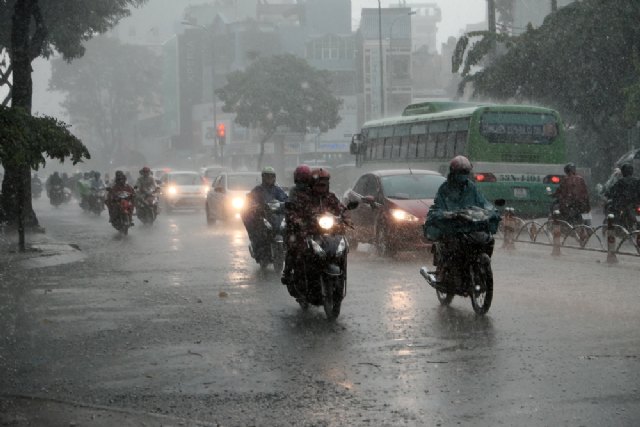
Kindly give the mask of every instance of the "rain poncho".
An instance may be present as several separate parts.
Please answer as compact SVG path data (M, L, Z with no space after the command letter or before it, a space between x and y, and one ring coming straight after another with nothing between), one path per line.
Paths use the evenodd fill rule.
M434 241L441 239L445 235L475 231L487 231L495 234L501 217L492 204L487 201L467 175L450 175L447 180L440 187L435 197L434 204L430 207L424 227L424 234L427 239ZM493 212L487 224L483 224L484 230L478 230L477 226L445 217L445 213L452 212L473 207L479 207Z

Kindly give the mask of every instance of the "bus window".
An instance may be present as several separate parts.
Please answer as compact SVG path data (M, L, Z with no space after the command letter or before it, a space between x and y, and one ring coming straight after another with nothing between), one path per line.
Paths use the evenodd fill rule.
M418 136L416 158L423 158L428 157L426 154L427 140L427 136L423 134Z
M393 136L394 127L392 126L385 126L381 128L380 129L379 137L389 137Z
M376 142L376 149L375 158L378 159L383 159L385 138L378 138Z
M455 151L455 155L467 155L467 143L468 131L457 131L456 134Z
M408 136L403 136L400 141L400 146L398 150L397 157L401 159L403 159L407 158L407 156L409 141L414 137Z
M390 159L391 157L392 152L393 148L393 138L385 138L384 141L383 158L386 159Z
M435 158L436 148L436 142L437 134L433 133L431 133L425 138L426 140L426 158L430 159L434 159Z
M403 137L395 136L394 135L393 142L393 146L391 156L391 158L396 159L400 158L400 152L402 147Z
M416 158L417 156L417 144L418 136L414 135L413 135L409 137L409 138L407 146L407 158L412 159Z
M456 146L456 133L452 131L446 133L445 145L446 157L447 158L452 158L455 156Z

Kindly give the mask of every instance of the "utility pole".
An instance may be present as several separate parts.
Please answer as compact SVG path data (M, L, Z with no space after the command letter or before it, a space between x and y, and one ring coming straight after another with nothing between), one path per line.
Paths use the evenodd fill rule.
M380 71L380 117L384 117L385 113L384 102L384 83L383 72L384 60L383 56L382 33L382 29L381 6L381 0L378 0L378 10L379 42L379 47L380 65L379 63Z
M493 34L496 34L496 19L495 0L487 0L488 12L488 31Z

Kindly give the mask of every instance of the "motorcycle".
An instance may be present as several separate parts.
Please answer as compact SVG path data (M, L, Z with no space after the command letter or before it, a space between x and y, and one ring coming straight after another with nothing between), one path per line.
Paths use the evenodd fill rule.
M136 202L136 214L138 218L143 224L147 224L151 225L157 217L159 210L159 199L157 195L160 189L156 188L156 189L150 192L146 192L140 195Z
M605 214L604 225L607 225L608 221L607 217L613 214L613 220L614 230L617 238L624 239L630 233L640 230L640 204L632 205L622 208L614 209L613 206L612 200L608 199L604 208ZM636 244L640 249L640 233L636 235ZM606 233L606 228L602 231Z
M114 195L114 199L110 202L114 204L114 208L109 210L111 215L110 221L112 226L122 234L127 236L129 227L132 225L132 218L134 205L133 204L133 195L125 191L120 191Z
M283 269L285 254L285 249L283 235L286 223L283 211L284 204L276 200L266 203L261 212L262 228L259 232L263 238L265 242L269 242L269 249L265 248L260 254L250 243L249 250L251 255L260 265L262 269L266 269L269 264L273 264L275 271L279 273Z
M93 213L99 216L104 209L105 202L106 198L106 193L105 188L101 187L99 188L92 188L88 197L88 211Z
M310 304L323 307L328 320L334 320L339 316L342 302L347 292L347 255L349 251L349 247L345 234L346 225L342 216L336 216L328 212L321 212L314 215L305 240L305 249L298 260L294 265L291 277L286 286L290 295L295 298L303 309L307 309ZM359 202L353 201L346 206L348 210L355 209Z
M51 205L55 207L59 207L62 203L66 201L65 186L58 184L54 184L56 185L52 185L49 191L49 197Z
M473 207L449 213L451 224L457 232L451 236L434 242L435 247L434 256L439 267L438 271L430 271L424 266L420 269L420 273L431 287L435 289L438 300L443 305L448 306L456 295L464 297L470 297L473 309L478 314L485 314L490 308L493 295L493 277L491 267L491 258L494 242L493 234L497 229L500 219L494 212L477 207Z

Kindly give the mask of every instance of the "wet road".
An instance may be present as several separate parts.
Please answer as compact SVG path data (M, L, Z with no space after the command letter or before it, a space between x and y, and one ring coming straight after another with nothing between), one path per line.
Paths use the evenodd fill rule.
M631 426L640 423L640 258L622 257L616 266L605 265L606 254L565 250L559 260L550 256L551 248L521 244L512 253L497 249L494 256L495 295L487 317L474 316L469 299L456 298L450 308L439 307L435 294L418 274L422 255L408 253L391 262L361 250L350 253L348 294L337 322L329 324L318 307L303 313L273 272L262 273L248 254L246 232L238 225L219 224L207 228L203 212L181 212L161 216L153 227L135 226L127 238L119 238L105 219L83 215L77 206L68 205L54 211L40 200L35 206L50 237L78 245L87 258L80 262L27 270L9 265L0 288L1 305L0 390L6 394L25 395L164 414L226 426L267 425L339 426L344 425L510 425Z

